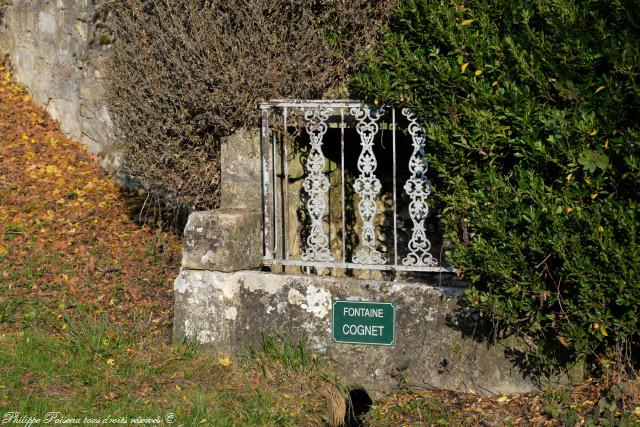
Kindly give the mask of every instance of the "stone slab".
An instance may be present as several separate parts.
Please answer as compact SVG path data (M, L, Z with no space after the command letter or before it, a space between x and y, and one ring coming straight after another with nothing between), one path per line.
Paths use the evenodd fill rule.
M261 332L291 334L295 338L306 334L310 348L335 361L338 373L346 385L364 387L373 398L389 393L400 385L443 388L484 394L531 391L534 387L505 357L501 344L490 345L465 336L457 322L460 312L458 302L463 293L463 288L433 286L439 282L436 275L433 283L394 282L345 278L294 275L252 271L225 273L182 269L174 284L175 305L174 324L174 338L194 341L210 350L230 354L244 354L251 345L261 345ZM331 339L332 300L387 301L396 306L396 345L380 346L334 343Z
M242 128L221 141L221 207L230 208L261 209L261 187L260 152L259 129L251 129Z
M222 271L226 272L257 268L261 265L262 259L261 245L262 237L262 214L260 210L222 208L216 210L195 212L190 215L184 230L182 267L187 269Z

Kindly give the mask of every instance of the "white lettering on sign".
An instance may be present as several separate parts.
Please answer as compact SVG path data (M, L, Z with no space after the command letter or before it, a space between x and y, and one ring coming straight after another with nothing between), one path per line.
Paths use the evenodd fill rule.
M359 335L382 336L384 327L385 326L362 325L344 324L342 330L343 334L348 335Z
M356 316L357 317L374 317L383 318L383 309L381 308L371 309L373 308L364 308L344 307L343 315L352 317Z

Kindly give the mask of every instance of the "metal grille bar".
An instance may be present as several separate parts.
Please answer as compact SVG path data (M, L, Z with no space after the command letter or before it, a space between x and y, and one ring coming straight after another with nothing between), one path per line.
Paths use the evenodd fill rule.
M343 262L310 262L299 260L286 260L278 259L264 264L267 265L283 265L303 267L328 268L355 269L365 269L370 270L393 271L422 272L445 272L454 273L455 269L452 267L443 267L439 266L431 267L423 267L399 265L367 265Z

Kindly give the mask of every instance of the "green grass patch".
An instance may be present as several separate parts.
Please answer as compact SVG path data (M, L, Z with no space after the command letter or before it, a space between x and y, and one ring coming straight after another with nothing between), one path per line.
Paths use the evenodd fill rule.
M159 419L163 426L169 418L175 425L256 426L284 426L321 425L327 417L320 390L331 385L327 371L303 346L303 340L292 346L292 341L268 337L262 349L253 349L250 357L236 358L203 352L188 344L172 345L140 332L125 330L105 320L98 321L70 322L60 334L47 333L36 328L0 336L0 409L38 418L50 412L58 412L62 418L79 419L126 419L130 423L137 418Z

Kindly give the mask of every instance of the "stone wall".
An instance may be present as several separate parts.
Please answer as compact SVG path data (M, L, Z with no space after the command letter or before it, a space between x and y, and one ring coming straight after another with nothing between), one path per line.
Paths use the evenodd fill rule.
M429 281L414 282L369 280L340 277L292 275L255 271L221 272L183 268L174 285L175 304L174 335L177 340L187 339L213 351L228 354L245 355L251 346L261 346L263 331L271 335L291 335L294 340L306 335L309 348L332 361L343 383L350 388L363 388L375 399L404 386L423 388L441 388L486 394L495 394L530 391L535 387L505 355L505 347L500 343L488 344L480 332L471 333L478 320L460 308L459 301L463 293L463 288L437 285L440 277L435 276ZM392 303L396 306L396 342L389 346L338 343L332 340L332 303L336 300L368 301Z
M7 0L1 13L0 40L0 53L8 57L14 70L17 81L28 89L35 101L43 105L54 118L59 120L64 133L86 145L90 151L99 154L104 168L113 171L117 166L117 160L112 145L112 127L105 95L106 91L105 69L111 41L108 29L108 13L104 6L107 0Z

